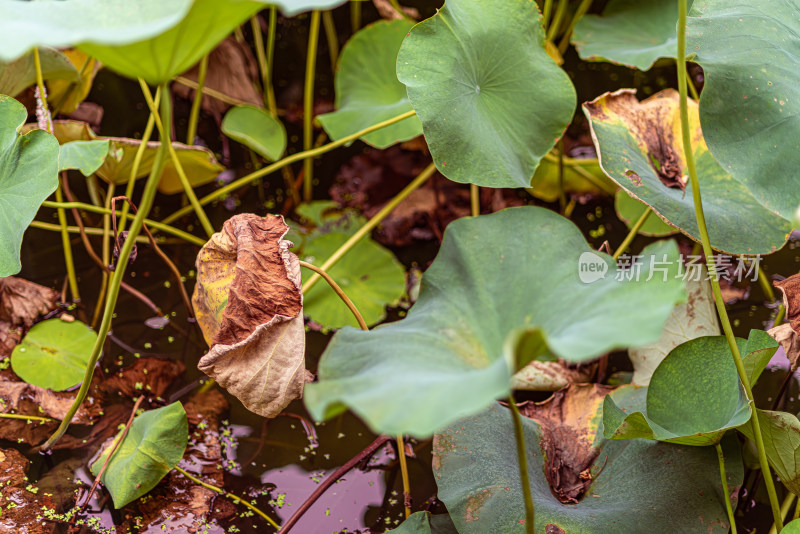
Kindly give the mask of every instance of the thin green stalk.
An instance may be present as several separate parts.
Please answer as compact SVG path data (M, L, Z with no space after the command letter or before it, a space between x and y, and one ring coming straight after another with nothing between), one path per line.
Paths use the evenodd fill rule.
M564 187L564 138L562 136L558 143L558 176L559 198L560 213L563 215L565 212L567 202L566 199L566 195Z
M303 118L303 151L308 151L312 148L313 136L313 116L314 90L314 81L319 30L320 20L320 12L316 10L311 13L307 52L304 91ZM313 191L313 159L309 158L304 161L303 192L303 197L306 202L312 201Z
M715 447L717 453L719 464L719 468L725 503L731 530L731 534L737 534L737 530L733 511L731 505L730 498L731 500L731 495L726 475L724 454L720 444L716 442Z
M208 87L204 87L200 88L197 82L181 76L177 76L172 80L175 82L195 90L199 90L206 96L214 98L231 106L243 106L252 105L252 103L236 98Z
M50 117L43 77L40 57L38 48L34 48L33 51L36 80L37 87L39 91L39 98L44 112L45 112L47 121L46 130L50 133L52 133L52 125Z
M269 7L269 20L266 51L267 69L264 84L264 89L266 97L266 103L269 110L273 117L277 117L277 109L272 82L274 66L274 56L277 22L277 9L274 5Z
M333 12L329 10L322 13L322 22L326 37L328 48L332 72L336 73L336 66L339 54L339 45L338 38L332 13Z
M643 213L635 223L623 241L613 255L613 259L616 260L625 252L649 216L652 212L652 208L647 207Z
M206 241L198 237L179 229L160 222L145 218L144 222L148 227L159 230L180 238L190 243L200 246L204 245ZM63 202L43 201L42 207L58 209L79 209L99 214L110 215L114 210L80 202ZM134 219L133 215L127 214L126 219Z
M186 142L187 145L194 145L203 97L202 87L204 87L207 75L209 62L209 54L205 54L199 63L198 78L198 88L195 92L188 123Z
M525 505L525 528L526 534L534 534L535 530L535 512L530 483L526 448L522 423L522 418L512 394L509 399L513 419L520 477Z
M102 206L103 204L101 193L102 189L99 185L99 181L96 174L93 174L87 178L87 187L91 203L96 206Z
M774 302L776 298L772 285L760 265L756 263L757 275L758 281L764 294L769 302Z
M110 206L112 197L114 199L115 188L115 184L110 184L107 190L104 205L109 212L103 214L102 246L101 257L104 265L110 265L110 258L111 228ZM109 273L104 269L102 272L102 278L101 285L92 317L91 328L95 329L100 316L103 301L110 277Z
M69 283L70 292L74 301L80 301L80 296L76 273L69 234L67 228L68 227L65 210L60 208L56 211L61 231L61 235L63 254L66 266ZM63 202L63 195L61 186L59 181L55 194L57 202ZM59 179L64 179L63 174Z
M542 19L543 27L547 30L549 26L549 21L552 10L553 0L544 0L543 13Z
M553 42L557 34L566 11L568 4L568 0L559 0L554 16L552 23L548 28L547 32L546 37L548 41Z
M470 184L470 190L471 212L471 216L480 216L480 191L479 187L475 184Z
M230 193L243 186L295 162L318 156L350 143L365 135L415 115L416 111L412 110L372 126L348 136L311 150L295 153L272 164L240 178L200 199L200 204L205 205ZM164 219L162 223L169 223L191 212L192 208L187 206L178 210Z
M793 493L789 492L781 505L781 514L785 521L792 503L796 497ZM773 523L769 531L769 534L777 534L777 530L775 524ZM800 506L800 502L798 502L798 507L795 508L795 514Z
M73 403L56 431L42 446L42 450L48 450L61 438L68 428L74 416L87 396L95 368L100 357L109 331L121 285L133 247L141 230L146 216L152 207L170 143L170 139L164 138L156 154L151 173L147 180L138 211L131 225L128 236L121 249L116 269L113 274L106 299L106 304L96 340L86 368L83 380ZM163 98L161 108L162 120L167 123L170 119L169 98ZM166 91L166 87L162 85L162 90Z
M141 139L140 145L137 149L131 168L131 172L126 186L125 195L128 198L132 198L140 166L143 159L147 144L150 140L155 126L155 114L151 112ZM118 228L118 232L124 232L130 207L128 203L123 203L121 215ZM160 100L162 96L160 86L156 91L154 101L157 108L160 104Z
M593 0L582 0L575 12L558 46L559 52L563 55L568 47L575 24L579 21L588 10Z
M44 230L57 232L61 232L61 227L56 224L33 220L28 227ZM171 238L157 237L157 241L160 245L167 244L183 244L185 240ZM103 236L104 232L101 228L86 227L82 230L85 234L95 236ZM81 229L76 226L68 226L67 229L68 233L73 234L81 234ZM140 244L149 244L149 240L143 236L137 236L136 242Z
M0 418L13 419L34 421L47 422L57 422L57 420L51 418L39 416L34 416L21 414L5 413L0 413Z
M711 247L702 205L699 183L692 148L688 114L686 72L686 32L687 0L679 0L678 41L678 85L680 96L680 108L682 139L687 170L691 181L694 206L703 249L709 273L715 273L710 277L717 309L726 339L732 353L739 377L744 387L753 415L750 419L758 453L759 461L778 533L782 530L783 526L778 499L766 454L751 387L726 310L713 260L713 251Z
M777 326L783 323L785 316L785 308L783 304L781 304L778 309L773 326Z
M692 97L695 101L699 101L699 94L693 82L687 77L687 84L690 94L691 92Z
M800 518L800 498L798 498L793 515L793 520Z
M166 143L169 154L189 201L209 238L214 234L214 229L198 200L194 191L184 171L181 163L171 141L171 120L167 121L162 120L156 112L157 108L147 85L144 80L140 78L139 83L150 110L160 134L162 144ZM165 94L162 104L162 109L166 109L168 115L171 117L171 100L168 94Z
M330 275L326 271L319 267L301 260L299 263L301 267L303 267L313 271L321 276L325 280L353 314L361 329L367 331L368 327L360 312L352 301ZM308 290L308 286L302 288L302 293L306 294Z
M410 183L399 193L392 199L376 214L346 241L321 265L321 270L328 271L350 250L363 238L366 236L410 194L422 185L435 173L436 169L435 165L431 163ZM320 274L314 274L303 287L306 292L320 279Z
M350 15L351 29L352 33L356 32L360 29L361 25L361 0L350 0Z
M404 508L405 518L407 518L411 515L410 500L410 481L408 473L406 454L405 453L404 438L402 434L397 434L396 439L398 450L398 457L400 466L404 495Z
M176 465L174 469L193 482L205 488L220 494L230 499L234 502L243 504L251 510L259 515L277 530L280 530L280 526L271 518L262 511L243 498L210 484L204 482L190 473Z

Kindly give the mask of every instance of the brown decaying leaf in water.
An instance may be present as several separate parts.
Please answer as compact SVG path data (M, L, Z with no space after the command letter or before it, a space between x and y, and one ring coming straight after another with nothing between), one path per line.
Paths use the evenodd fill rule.
M282 239L289 229L282 217L273 215L262 217L252 214L239 214L226 221L221 232L214 234L197 256L197 285L192 299L198 321L211 348L200 360L198 367L234 395L250 410L265 417L274 417L293 400L302 396L303 385L307 381L304 363L305 337L302 310L301 278L298 258L290 252L291 242Z
M614 388L598 384L581 384L571 386L555 393L550 399L540 403L528 402L520 406L520 413L540 423L542 434L541 447L547 459L545 473L553 493L562 503L569 504L578 502L593 481L589 471L599 453L599 449L594 446L594 442L598 423L601 416L603 398Z
M262 97L257 89L258 70L256 60L247 45L239 42L230 37L220 43L209 55L209 62L205 86L241 101L260 107L263 103ZM204 96L201 106L205 112L222 114L231 106L212 97ZM189 98L195 90L175 82L172 86L174 93L183 98ZM196 82L198 77L198 65L183 74L184 77Z
M800 274L796 274L780 281L776 281L772 284L781 291L787 319L789 323L773 326L768 332L783 348L791 364L791 370L795 371L800 365Z
M0 497L0 508L3 512L0 516L0 532L15 532L29 534L52 534L54 526L51 522L37 519L42 513L42 508L55 509L55 504L48 494L40 493L35 493L28 490L29 482L26 476L30 463L22 454L13 449L0 449Z
M37 317L47 313L54 309L58 296L57 292L49 288L13 276L0 278L0 321L5 321L16 327L21 326L29 328Z

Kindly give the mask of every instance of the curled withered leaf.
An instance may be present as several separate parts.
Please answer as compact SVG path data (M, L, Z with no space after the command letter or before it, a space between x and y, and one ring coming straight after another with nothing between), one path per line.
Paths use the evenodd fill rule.
M301 396L306 378L304 360L305 338L302 308L301 278L298 258L289 251L293 243L282 239L289 229L282 217L273 215L262 217L252 214L239 214L226 221L221 232L214 234L199 253L197 260L197 283L192 300L198 322L210 347L209 352L201 358L198 367L239 399L250 410L265 417L274 417L293 400Z
M781 291L787 319L790 323L778 325L769 330L768 334L778 341L784 349L785 353L791 364L791 371L796 370L800 364L800 274L796 274L780 281L776 281L772 284Z

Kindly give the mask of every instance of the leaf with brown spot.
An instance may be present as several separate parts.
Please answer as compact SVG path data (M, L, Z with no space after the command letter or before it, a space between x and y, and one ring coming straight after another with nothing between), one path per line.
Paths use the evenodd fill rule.
M601 418L603 399L613 388L597 384L581 384L556 392L549 400L539 403L527 403L520 407L520 413L540 423L542 434L541 446L546 458L545 473L555 496L564 504L578 503L592 482L591 476L587 479L584 473L592 467L599 453L595 438Z
M538 421L523 417L522 423L527 451L531 492L536 506L535 533L545 532L546 525L554 525L566 532L614 533L640 532L644 524L654 532L696 532L727 533L728 528L716 454L711 447L688 447L642 440L608 441L594 434L598 410L596 385L567 388L561 398L535 408ZM434 471L438 492L460 534L525 533L525 509L519 471L513 418L510 410L496 404L484 412L458 421L441 431L434 439ZM548 450L570 448L568 443L545 444L548 439L571 439L575 430L582 447L573 447L580 454L597 456L584 472L573 464L572 471L583 484L591 475L591 482L583 497L573 504L563 504L552 490L547 475L551 463ZM743 472L738 441L731 433L722 443L726 460L726 473L731 487L741 484ZM633 386L624 386L616 392L633 390Z
M590 123L593 138L602 170L632 197L649 205L657 215L698 242L699 232L695 214L691 186L687 181L681 132L678 92L670 88L640 102L632 89L621 89L585 103L583 109ZM697 103L690 100L688 105L691 145L697 169L711 244L714 248L733 254L768 254L783 246L791 229L790 222L762 205L745 186L730 175L716 161L708 149L701 129Z
M783 280L773 282L773 285L781 291L784 307L786 311L786 318L790 323L778 325L767 331L784 349L785 353L791 364L791 370L795 371L800 363L800 274L795 274Z
M301 397L306 377L304 362L305 339L299 259L290 252L291 242L282 239L289 229L281 216L269 215L262 217L252 214L239 214L226 221L221 232L214 234L197 256L197 283L192 300L198 322L211 349L200 361L198 367L239 399L250 410L265 417L274 417L294 399Z
M576 364L569 364L564 361L542 361L534 360L523 367L512 376L511 388L517 390L548 391L556 391L574 383L581 383L590 381L597 367L597 363Z

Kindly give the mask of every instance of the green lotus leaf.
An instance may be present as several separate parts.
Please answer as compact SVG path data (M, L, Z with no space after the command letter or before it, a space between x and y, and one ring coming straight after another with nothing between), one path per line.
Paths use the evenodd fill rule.
M368 325L377 324L385 318L387 306L396 306L405 293L405 269L389 250L370 239L363 239L338 262L328 272L352 301ZM346 325L359 326L353 315L327 283L320 281L304 294L303 302L304 314L326 328L340 328ZM349 234L335 231L330 233L313 232L306 240L300 257L310 263L321 265L349 238ZM304 282L315 273L304 269L302 274Z
M608 176L635 198L652 207L655 213L693 239L699 242L699 232L695 215L691 184L686 173L681 137L678 92L669 88L639 103L634 90L624 89L613 93L607 93L582 106L589 121L601 166ZM791 230L790 223L761 205L749 190L721 167L709 151L703 139L696 103L689 101L689 115L694 153L711 244L716 249L733 254L768 254L783 246Z
M453 522L447 514L433 515L428 512L416 512L410 516L396 529L387 532L393 534L458 534Z
M465 415L485 409L495 399L509 395L511 374L525 362L513 362L503 356L517 353L515 345L506 343L510 336L527 342L537 336L519 336L520 330L541 332L550 354L572 361L585 361L617 348L646 344L657 339L675 304L685 298L682 281L676 277L677 249L673 242L659 242L644 250L643 256L671 266L646 282L651 263L644 262L641 276L625 281L608 255L593 252L578 229L568 220L548 210L536 207L519 207L484 216L457 220L448 226L438 256L423 277L419 298L403 320L365 332L345 327L333 337L319 364L319 382L307 385L304 397L311 414L319 420L350 408L378 432L426 436Z
M189 69L216 46L229 34L244 21L264 7L264 3L248 0L194 0L189 10L179 23L168 30L153 37L122 45L115 46L96 42L85 42L79 45L80 49L89 54L116 72L132 78L142 78L152 84L164 83Z
M782 531L781 530L782 534L800 534L800 519L795 519L785 525Z
M0 93L13 97L28 87L36 83L36 75L33 51L12 61L4 61L0 58ZM43 48L39 50L43 80L60 79L72 82L77 80L78 74L76 69L65 55L57 50L49 48Z
M83 379L97 336L87 325L78 321L68 322L58 319L49 319L34 325L12 352L11 363L13 371L27 383L54 391L63 391L79 384Z
M647 205L630 196L628 193L619 188L615 196L615 210L619 219L623 221L630 230L648 207ZM657 214L651 213L639 230L638 234L655 237L662 237L672 235L679 232L679 230L663 221Z
M100 480L112 496L115 508L119 509L153 489L164 476L176 466L183 456L188 440L188 424L185 410L179 401L161 408L146 411L134 419L127 434L116 450ZM91 466L92 475L97 476L106 460L113 442ZM119 440L119 434L114 441Z
M694 0L687 24L687 50L695 54L694 60L703 67L705 82L700 101L700 119L709 149L723 168L750 190L768 210L790 220L800 203L800 177L797 173L800 157L796 141L800 135L800 122L794 119L800 112L800 59L797 36L800 32L796 2L773 0L754 2L747 0ZM751 224L749 217L742 227Z
M689 445L704 446L718 443L726 431L749 421L751 411L739 379L734 361L724 336L705 336L688 341L673 349L654 371L647 389L642 389L634 400L629 400L622 409L610 396L605 398L603 413L605 437L611 439L643 438ZM754 373L761 363L765 354L773 355L778 344L762 331L753 330L748 340L736 339L742 353L748 356ZM758 352L752 356L747 351Z
M126 0L40 0L33 2L22 2L18 0L0 0L0 60L10 61L18 58L36 46L67 47L86 42L109 45L121 45L153 37L174 26L184 17L192 4L192 0L138 0L134 2Z
M524 417L523 429L528 457L529 477L535 509L536 532L580 532L590 534L618 532L641 532L644 525L656 532L708 532L723 534L729 530L715 451L711 448L687 447L643 440L606 441L600 433L592 444L599 412L599 404L590 406L575 406L586 420L575 432L557 420L541 423ZM525 513L511 411L496 404L485 411L455 423L435 436L433 465L440 499L444 502L459 534L525 533ZM738 442L731 436L723 441L729 485L741 485L743 474ZM556 495L570 492L566 485L574 479L588 486L575 503L565 504ZM587 456L570 456L573 444L584 440ZM552 488L546 472L570 478ZM590 482L579 478L583 469L591 475ZM624 385L623 391L634 388Z
M545 35L536 3L531 0L508 1L502 0L448 0L436 15L415 26L403 42L397 58L397 77L407 88L409 98L421 121L426 140L438 170L453 181L489 187L528 187L540 161L554 145L572 119L576 100L575 91L568 76L545 51Z
M17 273L21 270L20 253L23 233L33 219L41 204L58 187L58 165L59 149L58 142L54 136L42 130L38 130L20 136L18 132L28 116L25 107L11 97L0 95L0 237L0 276L9 276Z
M281 157L285 151L287 143L286 131L282 123L270 115L266 110L250 106L237 106L230 109L226 114L222 122L221 129L230 138L245 145L268 161L275 161Z
M645 71L651 68L658 58L675 58L677 54L677 33L678 1L674 0L643 1L637 0L610 0L600 15L585 15L579 19L574 28L572 40L581 58L588 61L608 61Z
M75 169L80 171L85 176L89 176L99 169L104 162L109 150L110 144L110 140L94 140L92 141L74 141L63 144L60 148L59 159L59 170Z
M397 80L396 65L398 51L403 40L413 25L409 20L402 19L393 21L380 21L362 29L351 38L342 50L335 79L336 111L318 116L319 120L331 138L337 140L401 114L412 110L405 86ZM386 148L398 142L407 140L422 134L422 127L418 117L414 116L364 136L363 140L372 146Z

